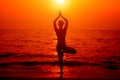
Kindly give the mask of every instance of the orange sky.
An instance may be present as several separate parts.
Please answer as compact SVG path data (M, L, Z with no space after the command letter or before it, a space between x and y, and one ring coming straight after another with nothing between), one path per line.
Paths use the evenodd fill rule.
M58 14L59 9L56 3L55 4L55 0L0 0L0 29L53 29L53 27L52 23L56 16L57 18ZM73 29L119 29L120 31L120 0L66 0L66 3L61 6L63 6L61 10L62 10L63 15L69 20L69 28Z

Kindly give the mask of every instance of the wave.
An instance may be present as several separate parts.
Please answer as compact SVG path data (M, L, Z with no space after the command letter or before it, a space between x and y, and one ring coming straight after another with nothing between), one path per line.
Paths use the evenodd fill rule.
M25 57L30 58L42 58L40 57L45 58L43 57L52 58L56 58L57 56L52 54L50 55L41 54L27 53L16 53L12 52L9 52L5 53L0 53L0 59L7 58L27 58Z
M67 66L104 66L106 69L117 70L119 69L117 65L116 66L117 63L113 61L105 61L101 63L93 63L81 62L67 61L66 61L62 63L64 64L62 65ZM0 63L0 67L7 67L12 65L13 66L17 65L26 66L33 66L42 65L46 65L59 66L59 62L58 61L50 62L46 62L32 61L25 61L23 62L18 62L4 63Z
M30 61L27 61L23 62L18 62L4 63L0 63L0 66L4 66L15 65L21 65L28 66L32 65L30 66L37 65L42 65L40 64L45 65L49 65L47 64L52 65L59 65L59 62L58 61L50 62L42 62L34 61L28 62ZM102 64L94 63L90 63L80 62L66 61L62 63L66 66L73 66L78 65L76 66L80 65L78 66L87 65L96 66L100 66Z
M0 58L10 57L15 55L15 53L1 53L0 56Z

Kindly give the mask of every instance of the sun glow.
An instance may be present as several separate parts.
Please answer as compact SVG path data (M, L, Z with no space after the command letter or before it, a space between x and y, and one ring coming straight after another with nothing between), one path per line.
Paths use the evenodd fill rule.
M59 5L60 4L63 4L64 2L64 0L58 0Z
M71 0L51 0L53 1L51 5L52 5L54 9L61 10L68 10L69 6L70 6Z

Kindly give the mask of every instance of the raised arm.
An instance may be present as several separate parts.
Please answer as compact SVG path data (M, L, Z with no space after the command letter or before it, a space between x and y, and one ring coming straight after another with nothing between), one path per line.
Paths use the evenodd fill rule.
M59 30L57 28L57 20L58 20L60 16L58 16L54 21L53 23L55 31Z
M54 21L54 28L56 32L58 30L57 25L57 20L62 16L61 11L59 11L59 15Z
M65 20L65 25L64 29L67 30L68 26L68 20L64 17L62 15L60 16L64 19L62 20Z

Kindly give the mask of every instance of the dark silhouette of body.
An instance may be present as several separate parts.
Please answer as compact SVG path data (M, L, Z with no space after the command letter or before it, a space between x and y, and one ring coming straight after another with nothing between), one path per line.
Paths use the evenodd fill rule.
M65 39L68 26L68 20L64 17L62 16L61 12L59 12L59 16L54 20L54 29L56 33L57 37L57 46L56 47L58 54L60 65L60 69L62 74L63 72L62 68L63 69L62 67L63 65L63 57L64 53L70 53L75 54L76 52L77 51L73 48L69 47L66 46L66 40ZM59 20L60 16L62 19ZM58 24L57 22L58 20Z

